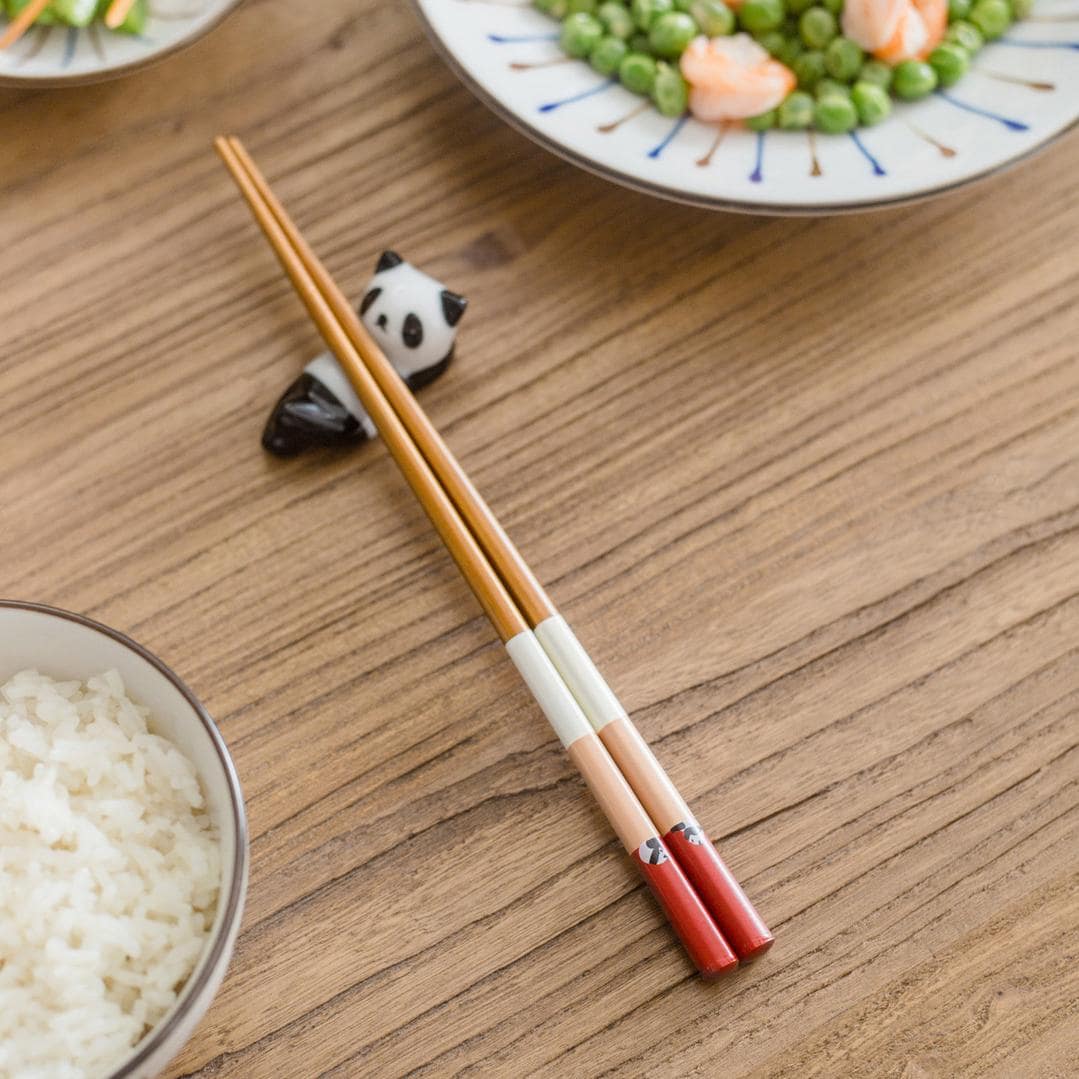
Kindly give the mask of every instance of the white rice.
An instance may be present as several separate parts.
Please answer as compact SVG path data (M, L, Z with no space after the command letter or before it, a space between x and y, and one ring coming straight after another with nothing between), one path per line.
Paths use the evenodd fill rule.
M84 682L57 682L34 671L22 671L0 688L0 1076L4 1079L99 1079L110 1074L171 1007L200 955L213 920L220 877L218 845L193 765L173 744L148 731L148 712L130 701L115 670Z

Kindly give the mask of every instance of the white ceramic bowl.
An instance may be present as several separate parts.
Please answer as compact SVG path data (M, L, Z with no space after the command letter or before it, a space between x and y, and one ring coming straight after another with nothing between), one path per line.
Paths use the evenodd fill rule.
M79 615L46 606L0 600L0 682L26 667L58 679L84 679L112 668L118 670L131 697L151 711L154 730L177 745L195 763L222 846L222 874L217 913L201 957L172 1010L145 1038L110 1079L148 1079L159 1074L185 1043L204 1014L224 976L240 925L247 881L248 843L243 799L235 769L215 724L185 684L162 662L125 635Z
M726 130L688 118L668 119L582 61L565 62L557 42L558 24L532 7L528 0L466 3L461 0L412 0L436 47L465 84L493 110L537 142L585 169L644 192L709 208L780 214L834 213L907 202L948 191L1025 158L1079 122L1079 0L1035 0L1032 16L975 56L971 71L954 87L915 103L899 104L885 123L842 136L773 130L758 134L735 127Z
M82 29L58 26L33 28L11 48L0 53L0 86L23 87L55 87L100 81L121 76L143 67L195 42L221 22L243 0L150 0L150 14L144 35L114 34L98 22Z

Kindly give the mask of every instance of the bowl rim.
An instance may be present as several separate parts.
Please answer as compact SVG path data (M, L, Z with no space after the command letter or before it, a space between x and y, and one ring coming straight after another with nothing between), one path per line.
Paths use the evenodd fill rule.
M108 637L148 663L169 681L185 700L199 720L215 751L225 776L232 822L236 839L232 864L232 879L220 922L201 965L187 981L172 1009L137 1047L133 1055L125 1060L107 1079L128 1079L163 1046L214 977L218 967L231 945L232 931L241 915L246 887L249 839L245 806L237 772L224 741L213 719L185 682L162 660L129 636L89 617L47 604L0 598L0 609L20 610L66 620Z
M973 174L951 182L885 198L827 204L796 204L772 201L754 201L697 195L665 184L642 179L578 153L517 115L474 77L437 31L420 0L408 1L433 49L469 92L506 124L537 145L577 168L616 185L669 202L706 210L761 216L796 217L821 217L866 213L904 207L928 201L994 177L1029 160L1079 128L1079 116L1055 133L1021 153Z
M215 29L243 4L245 0L224 0L223 7L199 29L167 45L162 46L137 59L113 65L107 65L86 73L67 75L44 75L38 76L22 74L0 73L0 88L13 89L57 89L95 84L121 78L141 69L153 66L167 58L194 45Z

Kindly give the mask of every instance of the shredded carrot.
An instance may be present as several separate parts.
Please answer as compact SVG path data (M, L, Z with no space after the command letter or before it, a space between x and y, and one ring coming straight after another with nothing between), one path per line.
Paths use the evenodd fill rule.
M49 0L33 0L11 21L4 33L0 38L0 50L7 48L19 40L23 35L34 23L48 5Z
M105 16L105 23L108 28L113 29L117 29L124 21L134 4L136 0L112 0Z

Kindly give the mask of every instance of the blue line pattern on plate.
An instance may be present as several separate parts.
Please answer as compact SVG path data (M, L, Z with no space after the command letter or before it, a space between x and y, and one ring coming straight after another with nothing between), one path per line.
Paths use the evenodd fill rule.
M557 101L543 104L538 107L538 112L547 113L563 107L567 105L576 103L596 95L617 85L616 80L610 79L604 81L593 87L567 98Z
M881 165L875 156L870 152L856 132L852 130L849 135L854 144L862 155L869 163L872 167L874 175L881 176L887 175L886 171Z
M661 156L663 152L677 136L688 120L688 114L683 114L676 121L669 132L660 143L647 152L647 156L653 159L657 159Z
M67 31L61 63L62 68L66 69L70 66L74 58L76 52L79 36L79 30L75 27L69 27Z
M558 41L560 36L558 33L529 34L525 35L504 35L493 33L488 33L488 40L495 44L517 44L539 42L551 42Z
M765 132L757 131L755 158L755 166L749 177L750 182L759 183L764 179L763 169L763 162L765 138Z
M1029 130L1029 125L1021 121L1010 119L994 112L958 99L950 94L943 91L938 91L938 97L958 108L997 122L1011 130L1019 132Z

